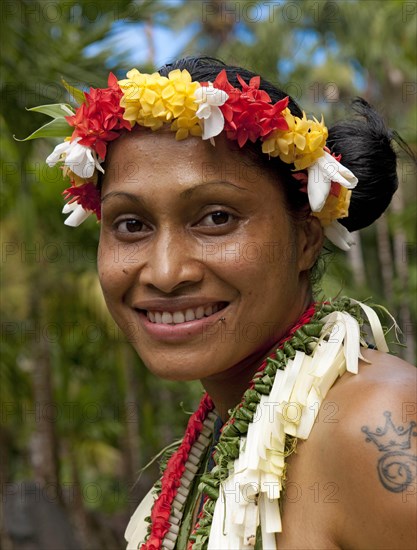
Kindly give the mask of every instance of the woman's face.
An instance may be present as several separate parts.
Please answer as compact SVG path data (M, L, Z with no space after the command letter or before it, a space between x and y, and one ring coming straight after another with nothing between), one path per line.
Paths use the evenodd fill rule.
M231 150L225 137L216 137L216 147L195 137L178 143L171 132L141 130L115 140L111 147L102 192L102 217L98 264L100 280L109 310L149 369L165 379L190 380L219 375L261 348L276 341L299 316L309 302L308 270L314 262L319 246L311 244L311 225L317 237L315 241L322 239L316 221L296 222L289 217L280 184L238 150Z

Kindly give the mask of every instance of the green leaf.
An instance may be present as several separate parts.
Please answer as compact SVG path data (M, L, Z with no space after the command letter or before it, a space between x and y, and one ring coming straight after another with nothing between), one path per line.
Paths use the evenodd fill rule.
M19 139L13 136L16 141L26 141L38 138L53 137L67 137L72 135L73 129L63 118L56 118L44 125L40 128L27 137L23 139Z
M83 104L86 100L83 91L70 85L62 78L62 83L68 92L75 100L79 105Z
M71 116L74 112L70 105L61 103L59 104L52 104L39 106L25 109L28 111L39 112L47 115L55 119L59 118L63 118L66 116Z

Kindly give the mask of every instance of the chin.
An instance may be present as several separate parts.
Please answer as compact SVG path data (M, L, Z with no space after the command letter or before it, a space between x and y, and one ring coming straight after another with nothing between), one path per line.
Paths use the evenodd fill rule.
M153 350L148 354L143 350L135 349L145 366L151 373L160 378L171 381L186 382L196 381L227 370L227 365L223 366L206 355L202 361L201 353L191 354L192 353L185 354L181 353L177 354L173 351L168 354L164 353L159 354Z
M170 381L185 382L189 382L198 380L204 377L204 374L200 371L198 372L190 366L186 366L178 363L171 360L171 364L165 362L156 364L154 360L149 362L141 358L146 368L153 374L159 378Z

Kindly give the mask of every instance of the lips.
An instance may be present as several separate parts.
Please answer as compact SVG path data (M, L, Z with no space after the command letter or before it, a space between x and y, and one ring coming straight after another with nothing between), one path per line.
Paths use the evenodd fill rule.
M153 324L176 325L201 319L205 317L209 317L215 313L225 308L227 304L226 302L215 302L193 307L186 307L172 311L167 311L163 309L143 309L137 308L139 312L146 314L147 318Z

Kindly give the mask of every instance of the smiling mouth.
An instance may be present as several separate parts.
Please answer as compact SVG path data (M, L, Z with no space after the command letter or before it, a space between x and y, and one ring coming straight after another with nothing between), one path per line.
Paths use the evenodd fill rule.
M151 311L139 309L137 311L146 315L148 320L152 323L159 324L175 325L202 319L204 317L209 317L225 308L229 304L226 302L218 302L194 308L186 308L186 309L173 312L161 311Z

